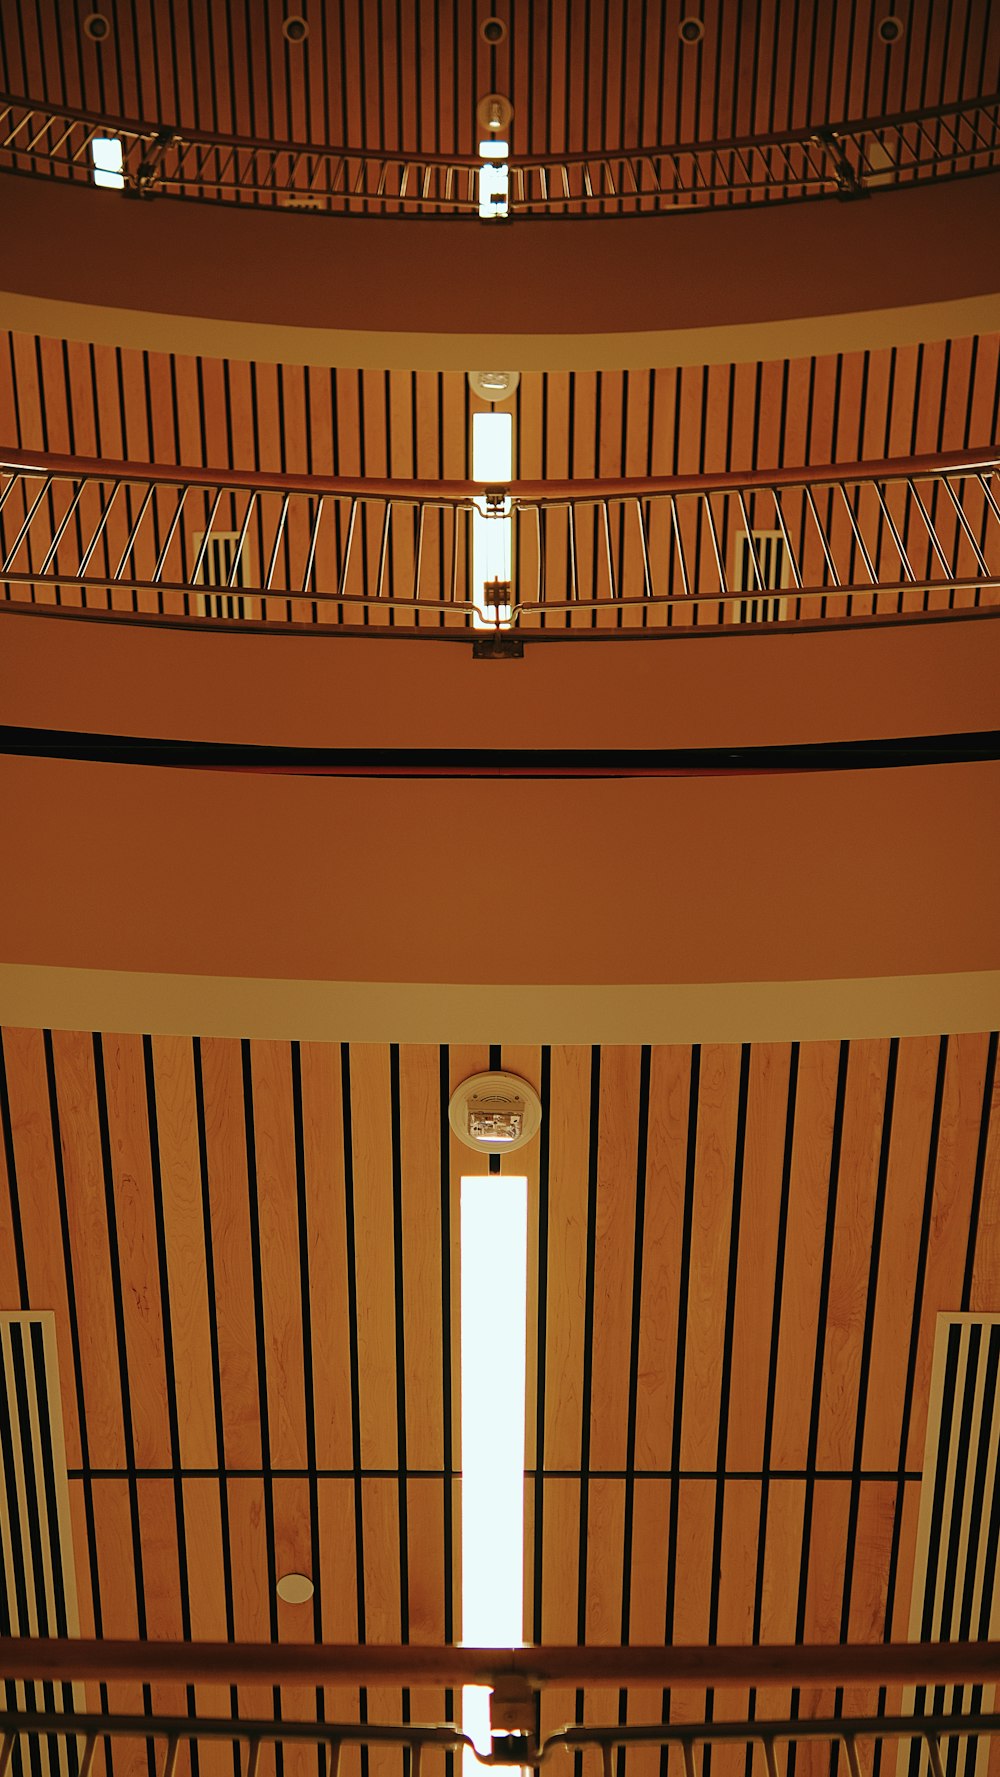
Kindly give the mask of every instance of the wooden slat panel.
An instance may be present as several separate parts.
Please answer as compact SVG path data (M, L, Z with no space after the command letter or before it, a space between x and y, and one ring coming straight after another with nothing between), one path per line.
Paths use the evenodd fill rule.
M579 1465L582 1429L583 1352L588 1210L587 1181L590 1118L591 1052L583 1048L554 1048L552 1052L551 1117L549 1136L549 1227L559 1232L557 1241L550 1238L547 1289L548 1313L545 1352L545 1466L572 1470Z
M257 1042L251 1044L257 1205L267 1376L269 1458L278 1467L303 1467L306 1460L306 1442L299 1225L289 1044Z
M353 1464L353 1416L351 1383L346 1200L344 1177L344 1138L340 1051L335 1045L303 1044L300 1053L302 1087L306 1209L309 1249L311 1348L313 1372L313 1398L306 1408L312 1415L318 1467L349 1469Z
M441 1468L443 1461L441 1192L441 1138L440 1059L438 1049L431 1045L409 1045L399 1058L400 1121L401 1232L405 1336L406 1454L409 1468Z
M727 1463L733 1469L760 1468L763 1460L766 1404L774 1306L774 1283L779 1233L780 1186L786 1133L790 1056L787 1044L755 1045L751 1051L746 1132L742 1184L739 1249L729 1393Z
M679 1046L653 1048L651 1059L639 1357L636 1404L636 1465L642 1468L668 1468L672 1462L675 1376L685 1200L691 1061L690 1050Z
M697 1141L697 1169L694 1201L685 1354L683 1417L681 1443L683 1465L692 1468L714 1468L717 1454L719 1405L724 1357L725 1320L719 1307L726 1299L732 1217L734 1154L741 1054L735 1046L704 1045L701 1052Z
M394 1468L397 1460L396 1317L393 1253L393 1170L389 1094L389 1051L386 1046L353 1045L351 1052L352 1135L354 1159L354 1259L357 1279L361 1457L364 1468Z
M640 1052L632 1048L605 1048L602 1053L597 1166L593 1348L591 1395L590 1462L593 1469L624 1467L627 1457L629 1391L625 1382L631 1368L638 1105Z

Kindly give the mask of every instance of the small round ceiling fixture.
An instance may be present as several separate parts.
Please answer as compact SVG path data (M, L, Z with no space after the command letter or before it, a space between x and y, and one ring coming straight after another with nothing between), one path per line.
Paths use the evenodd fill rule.
M284 19L281 27L282 33L288 43L299 44L304 42L309 34L309 26L306 19L298 15L292 15Z
M290 1604L301 1604L309 1601L314 1593L314 1582L304 1574L290 1573L282 1576L278 1579L276 1588L279 1598Z
M904 34L904 22L898 15L888 14L880 21L877 28L879 37L883 44L890 46L900 41Z
M688 16L681 20L678 28L681 41L686 45L693 45L701 41L704 36L704 23L700 18Z
M92 41L96 43L104 42L111 35L111 24L107 16L100 12L96 11L87 15L82 22L82 28L85 35Z
M480 99L477 105L477 120L481 133L486 134L505 135L513 115L513 104L507 96L497 93L489 93Z
M514 397L519 381L520 373L516 371L491 371L468 371L468 380L471 391L481 399L492 404L503 404Z
M525 1079L507 1072L487 1072L471 1076L456 1088L449 1103L449 1122L455 1134L463 1144L479 1152L498 1154L515 1151L533 1138L541 1124L542 1108L537 1092Z
M505 22L500 18L494 15L486 18L482 21L479 28L481 37L490 47L495 47L504 41L507 36L507 27Z

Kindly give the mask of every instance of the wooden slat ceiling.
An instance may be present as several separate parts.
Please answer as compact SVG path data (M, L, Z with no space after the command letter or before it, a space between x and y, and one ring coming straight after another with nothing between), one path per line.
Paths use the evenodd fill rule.
M86 110L215 131L414 152L474 153L476 100L489 90L509 93L515 106L514 152L543 153L724 138L935 105L1000 85L1000 14L981 0L906 0L819 4L817 0L752 0L726 6L705 0L461 0L287 0L263 10L236 0L102 0L114 34L98 48L79 29L90 0L3 0L0 4L0 78L6 90ZM311 27L306 46L288 46L280 32L283 16L301 12ZM481 21L493 13L509 25L507 41L492 51L478 35ZM688 14L704 20L704 39L696 48L682 47L677 26ZM890 11L902 20L905 34L890 50L877 36L878 21Z
M996 437L1000 396L1000 333L985 336L809 359L643 371L524 373L515 398L515 476L525 479L688 473L844 462L986 446ZM148 462L308 473L461 479L471 474L471 414L478 407L461 372L336 370L208 359L12 334L0 334L0 445Z
M316 1045L5 1030L0 1053L0 1304L55 1311L84 1635L435 1642L458 1636L460 1478L457 1260L459 1176L486 1164L453 1141L445 1113L451 1086L477 1069L503 1063L536 1083L546 1112L540 1139L523 1152L530 1194L525 1639L555 1642L873 1641L906 1634L935 1320L940 1310L1000 1311L1000 1099L996 1034L804 1044L602 1049ZM158 1708L272 1713L271 1693L155 1686ZM618 1719L619 1693L547 1693L543 1725ZM358 1694L284 1692L284 1712L356 1718ZM312 1607L279 1603L275 1577L291 1569L317 1576ZM413 1692L411 1719L441 1719L456 1702L439 1691ZM399 1691L368 1691L369 1719L402 1719ZM628 1719L661 1719L659 1695L634 1693ZM705 1695L674 1697L674 1717L703 1714ZM718 1755L713 1770L744 1771L743 1751ZM832 1709L833 1696L802 1695L803 1714ZM204 1769L232 1770L230 1753L203 1751ZM722 1693L718 1713L744 1713L748 1697ZM111 1702L141 1709L144 1697L117 1686ZM371 1755L370 1769L395 1773L398 1755ZM659 1768L654 1753L630 1755L633 1771ZM788 1697L760 1696L760 1715L787 1707ZM315 1770L315 1753L293 1753L287 1765ZM142 1748L115 1768L146 1769Z

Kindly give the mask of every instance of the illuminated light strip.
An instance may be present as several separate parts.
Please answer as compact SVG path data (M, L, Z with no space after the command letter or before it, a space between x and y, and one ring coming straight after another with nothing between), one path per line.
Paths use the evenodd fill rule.
M94 170L93 177L95 185L116 189L123 189L125 185L123 170L124 159L122 143L116 137L93 137L91 144L91 153Z
M491 1175L461 1178L461 1260L462 1640L467 1645L517 1646L523 1641L523 1571L527 1243L527 1178ZM489 1688L463 1687L462 1726L482 1753L490 1751ZM464 1777L472 1777L478 1768L473 1753L466 1751L463 1762Z
M485 602L485 585L492 581L511 582L512 528L511 501L505 498L501 510L488 511L484 499L476 498L473 512L473 545L474 627L488 629L510 620L511 608L509 603L489 608ZM513 475L513 422L511 413L488 411L473 414L473 480L484 486L503 488L509 485Z

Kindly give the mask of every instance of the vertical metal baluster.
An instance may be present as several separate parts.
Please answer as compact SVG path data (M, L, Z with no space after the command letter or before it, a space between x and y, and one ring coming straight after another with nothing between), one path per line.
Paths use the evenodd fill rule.
M385 503L385 510L382 529L379 558L378 576L375 597L380 600L383 595L382 591L387 560L392 508L392 499L387 497Z
M705 508L709 531L716 561L720 584L720 596L724 599L729 596L729 589L715 523L711 508L710 496L706 494L699 496ZM722 614L720 609L718 613L720 620Z
M256 490L252 490L248 501L247 508L238 539L232 562L227 579L227 586L232 589L237 583L236 578L251 518L258 496Z
M932 1773L932 1777L944 1777L944 1774L938 1737L935 1733L928 1731L923 1734L927 1749Z
M602 1764L602 1777L614 1777L614 1748L609 1744L602 1744L601 1748Z
M571 578L571 597L574 602L578 602L580 595L579 589L578 560L576 541L576 510L575 503L571 500L568 506L568 533L569 555Z
M272 586L274 573L287 518L290 496L286 491L284 495L276 529L274 542L264 582L265 592L269 592Z
M823 528L813 496L811 487L806 484L805 491L806 499L817 529L824 555L834 586L839 588L842 583Z
M933 523L912 478L907 478L906 484L927 528L932 550L948 579L953 580L956 575L955 565L948 562L940 545Z
M422 1761L421 1757L422 1749L419 1744L413 1744L410 1749L410 1770L409 1777L421 1777L421 1765Z
M258 1777L261 1755L261 1741L256 1739L249 1743L249 1756L246 1777Z
M175 1737L170 1737L167 1742L162 1777L175 1777L176 1767L179 1748L179 1740Z
M982 489L987 502L995 518L1000 522L1000 508L994 498L989 485L989 476L980 473L976 477Z
M773 1736L767 1734L762 1740L767 1777L779 1777L777 1763L775 1742Z
M98 1742L96 1735L88 1735L86 1739L83 1756L80 1767L79 1777L91 1777Z
M339 1777L341 1757L341 1743L339 1739L328 1743L328 1761L326 1777Z
M422 501L418 507L417 530L412 596L414 602L419 601L419 587L423 547L425 506Z
M338 597L342 599L345 591L348 575L351 551L355 529L358 501L356 497L352 497L347 531L345 541L344 553L338 587Z
M776 515L785 545L796 588L801 591L803 583L802 576L797 557L793 548L780 503L780 490L776 487L771 490L774 502Z
M613 602L617 599L618 595L615 578L610 524L609 503L605 498L601 503L602 507L606 554L609 580L610 596Z
M536 603L539 607L543 606L545 595L545 583L544 562L545 556L542 517L542 511L540 506L536 505L534 509L536 521L537 545L536 587Z
M77 578L81 578L85 575L98 542L105 529L118 495L123 485L121 481L116 481L113 486L111 495L101 515L96 529L78 568Z
M857 518L847 494L844 484L840 483L838 487L852 530L855 539L863 559L871 583L873 587L877 585L877 576L875 568L868 551Z
M57 552L59 544L66 529L78 506L84 490L85 482L81 480L66 512L57 528L51 544L38 571L39 575L46 574Z
M320 526L324 508L325 496L319 495L317 502L315 518L311 533L302 585L303 595L307 592L312 575Z
M685 1777L698 1777L693 1744L686 1738L682 1743L682 1749Z
M453 505L449 508L452 519L452 566L450 596L450 601L453 605L457 602L458 586L459 534L460 509L457 505Z
M137 516L129 534L126 545L115 571L115 579L118 580L122 575L126 563L134 548L135 543L142 520L152 499L154 491L154 484L150 483L141 502Z
M161 580L167 556L174 536L181 518L182 512L189 491L189 487L183 487L177 505L158 558L154 568L153 583L158 585Z
M653 592L646 530L641 500L636 499L635 503L643 560L645 597L652 598Z
M194 586L198 584L198 577L203 567L212 533L212 529L222 496L222 487L217 489L200 547L190 577L190 585Z
M845 1735L844 1742L849 1769L850 1777L863 1777L856 1739L853 1735Z
M4 1733L0 1738L0 1777L8 1777L14 1749L16 1742L16 1736L12 1733Z
M959 523L975 555L984 575L989 576L989 568L986 560L965 515L960 501L953 490L949 477L945 475L940 478L954 508Z
M757 591L763 593L766 589L762 569L759 561L756 544L753 533L742 490L738 489L737 494L751 558Z
M905 579L912 583L917 580L904 548L903 543L896 526L889 512L880 486L876 480L872 484L881 509L893 539L894 545L899 556Z
M2 569L4 573L8 572L29 530L37 509L52 485L54 478L50 475L44 478L41 490L30 508L17 533L13 546L4 561Z
M671 519L671 525L679 564L682 586L685 597L690 597L691 590L686 567L686 563L680 529L675 496L669 496Z

